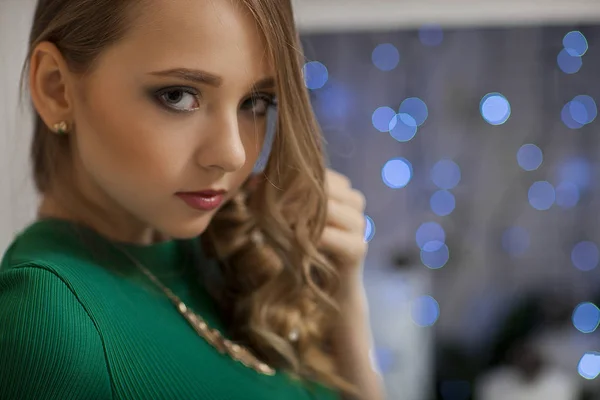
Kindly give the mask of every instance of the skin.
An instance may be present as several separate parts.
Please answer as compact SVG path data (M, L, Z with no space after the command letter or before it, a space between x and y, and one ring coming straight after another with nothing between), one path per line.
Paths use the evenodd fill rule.
M55 187L43 196L39 210L41 216L73 220L84 223L112 240L142 244L169 238L189 238L201 235L217 211L198 211L185 204L175 193L211 189L227 189L226 200L235 194L249 177L260 150L265 128L264 113L275 90L273 85L262 85L260 98L252 100L252 86L273 78L274 70L265 58L265 47L253 19L230 1L154 0L146 3L126 37L103 53L95 70L85 79L71 72L56 47L48 42L39 44L32 53L29 80L33 103L42 120L50 127L63 120L76 128L68 134L72 149L66 174L67 187ZM371 339L362 279L362 266L367 249L364 239L364 196L352 187L348 178L331 170L326 173L329 197L327 224L320 243L321 249L340 268L341 288L338 300L342 310L335 337L337 358L343 376L358 387L361 399L375 400L384 398L380 378L372 368L370 356ZM181 77L157 76L156 72L175 68L201 70L218 77L219 84L192 82ZM172 107L194 111L177 114L157 99L158 90L182 86L194 90L197 96L175 91L160 98Z

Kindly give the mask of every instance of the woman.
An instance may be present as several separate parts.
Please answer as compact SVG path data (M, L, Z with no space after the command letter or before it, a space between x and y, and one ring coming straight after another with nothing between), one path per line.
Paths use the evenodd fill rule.
M288 0L131 0L39 0L34 18L28 58L29 88L36 115L32 152L34 179L41 196L38 220L23 231L5 253L0 272L0 399L285 399L382 398L380 382L369 361L370 342L360 268L366 249L363 239L363 199L340 174L325 171L320 138L303 84L297 37Z

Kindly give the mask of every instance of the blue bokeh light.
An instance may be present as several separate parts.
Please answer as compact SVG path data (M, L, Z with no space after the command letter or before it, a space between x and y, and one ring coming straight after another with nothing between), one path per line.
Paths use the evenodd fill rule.
M579 187L571 182L561 182L556 188L556 204L564 209L568 209L573 207L577 205L580 197L579 192Z
M375 234L376 230L374 220L373 222L372 218L367 215L365 215L365 228L364 241L366 242L370 242L373 238Z
M423 25L420 29L418 33L420 42L424 45L429 46L437 46L441 44L443 40L444 36L443 30L442 30L441 26L432 24Z
M568 104L569 113L572 119L579 124L584 125L588 123L588 113L586 107L582 103L578 101L572 100Z
M407 160L403 158L395 158L386 162L382 170L382 178L384 183L390 188L395 189L403 188L411 181L413 173L412 164Z
M429 114L427 105L424 101L417 97L412 97L404 100L401 104L399 108L399 114L405 113L410 115L415 121L418 126L422 126L427 119Z
M596 378L600 375L600 352L591 351L585 353L580 360L578 364L578 373L584 378L588 380L592 380Z
M372 61L375 66L379 69L383 71L390 71L396 68L399 63L400 59L400 55L398 50L393 44L387 43L378 45L373 51L372 54Z
M571 55L567 49L562 49L559 53L557 57L557 63L559 67L564 73L569 74L573 74L578 72L581 68L583 64L582 58L578 56Z
M572 317L572 323L576 329L583 333L591 333L595 331L598 327L600 323L600 310L595 304L588 302L584 302L576 306L573 312Z
M586 37L579 31L571 31L564 36L563 41L563 45L568 54L572 56L581 57L587 52L588 48L588 43Z
M592 270L596 268L599 262L600 258L600 253L596 244L590 241L583 241L576 244L573 249L571 253L571 260L574 266L578 269L582 271L588 271Z
M562 182L566 181L571 182L579 187L580 190L586 189L590 185L592 172L591 166L589 161L582 157L574 156L576 157L571 157L560 163L558 170L558 181Z
M525 229L519 226L514 226L504 231L502 238L502 246L505 251L512 256L518 256L522 255L526 252L530 245L530 236L529 232Z
M585 125L592 123L596 118L598 114L597 104L591 96L587 95L578 95L568 102L565 105L561 111L561 119L565 125L571 129L578 129Z
M480 112L485 121L492 125L500 125L505 123L509 118L511 114L511 107L509 102L503 94L494 92L486 94L482 99L480 103Z
M424 249L421 250L420 255L421 260L424 265L431 269L437 269L441 268L446 265L449 259L449 250L446 244L442 244L437 250L431 251L427 249L431 245L426 245Z
M390 135L396 140L400 142L406 142L412 139L416 134L418 129L417 124L414 118L410 115L405 113L401 113L394 116L390 124Z
M531 171L535 170L539 168L543 161L543 154L540 148L533 144L525 144L518 150L517 154L517 158L519 166L526 171Z
M579 95L574 97L570 104L569 110L572 118L577 122L583 124L589 124L593 122L597 117L598 113L597 105L595 101L591 96L587 95Z
M306 87L311 90L321 89L327 82L329 77L328 71L325 65L317 61L310 61L305 64L303 68L303 73Z
M411 315L413 320L415 324L421 327L428 327L434 325L438 319L440 314L440 310L438 302L434 298L430 296L422 296L417 298L412 302L411 307Z
M318 91L318 95L314 97L314 108L319 118L320 122L329 125L337 124L349 114L354 106L355 95L347 85L342 83L329 80L327 84Z
M458 185L461 179L461 171L459 166L453 161L449 159L442 159L436 163L433 167L431 171L431 179L435 185L442 189L452 189Z
M430 201L430 206L432 210L436 215L441 216L446 216L452 213L455 208L456 203L454 195L450 192L446 190L438 190L431 196Z
M539 181L533 183L530 188L528 192L528 197L530 205L534 208L541 211L550 209L553 204L554 204L556 196L554 188L549 182L545 181Z
M395 112L391 107L383 106L385 107L380 107L375 110L372 115L372 123L375 128L376 129L381 132L388 132L392 123L393 123L396 116Z
M576 121L573 117L571 113L571 101L566 104L563 107L561 111L561 119L565 126L566 126L571 129L576 130L574 129L579 129L585 125Z
M442 226L435 222L425 222L417 229L415 237L417 244L420 249L430 252L438 251L445 243L446 234Z
M396 363L396 357L392 349L376 346L374 354L371 354L374 363L378 371L380 371L383 375L387 374L392 371Z

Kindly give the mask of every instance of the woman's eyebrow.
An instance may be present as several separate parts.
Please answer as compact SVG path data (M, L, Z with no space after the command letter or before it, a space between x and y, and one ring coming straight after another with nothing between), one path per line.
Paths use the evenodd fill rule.
M172 69L150 72L149 75L164 77L173 77L199 84L203 84L215 87L220 87L223 82L223 78L217 75L205 71L187 68L172 68ZM261 79L252 85L253 90L260 90L273 89L276 85L276 81L274 77L267 77Z

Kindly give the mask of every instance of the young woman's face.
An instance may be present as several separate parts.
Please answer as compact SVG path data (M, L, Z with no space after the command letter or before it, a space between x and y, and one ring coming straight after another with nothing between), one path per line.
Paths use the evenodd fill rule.
M275 94L272 69L266 58L265 44L252 17L237 2L205 0L150 0L123 40L103 53L97 68L81 85L80 100L73 106L76 129L74 136L74 168L84 192L93 193L104 207L116 207L138 221L171 237L192 237L204 231L216 211L218 200L186 194L211 190L225 190L224 202L230 198L249 176L260 151L266 125L266 111Z

